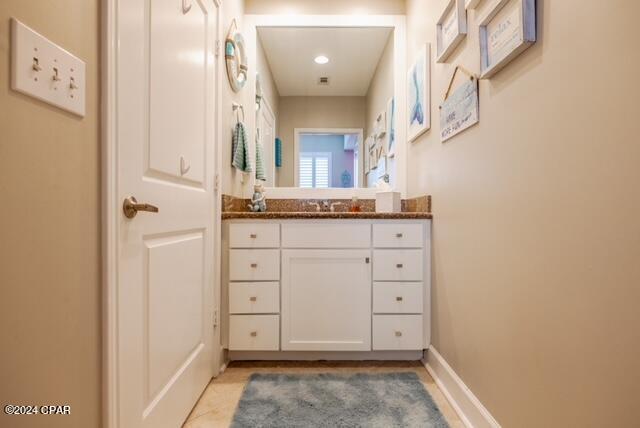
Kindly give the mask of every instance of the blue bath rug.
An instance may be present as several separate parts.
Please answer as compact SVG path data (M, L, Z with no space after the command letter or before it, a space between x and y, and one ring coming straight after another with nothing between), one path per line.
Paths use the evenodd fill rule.
M327 374L294 375L286 374L253 374L249 379L235 413L231 428L282 428L297 427L312 428L321 427L414 428L447 428L448 426L443 416L415 373L408 372L375 374L363 373L349 375Z

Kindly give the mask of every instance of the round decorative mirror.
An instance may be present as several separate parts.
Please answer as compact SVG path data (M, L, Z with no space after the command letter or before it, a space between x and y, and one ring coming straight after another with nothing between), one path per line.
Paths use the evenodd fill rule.
M245 44L243 36L236 31L232 36L231 29L225 43L225 55L227 72L230 85L235 92L240 91L244 86L247 80L247 74L248 70Z

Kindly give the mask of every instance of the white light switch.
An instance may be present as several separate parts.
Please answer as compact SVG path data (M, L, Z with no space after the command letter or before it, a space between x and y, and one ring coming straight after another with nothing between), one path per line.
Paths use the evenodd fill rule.
M81 116L85 117L85 63L76 57L12 17L11 24L12 48L12 89L26 94Z

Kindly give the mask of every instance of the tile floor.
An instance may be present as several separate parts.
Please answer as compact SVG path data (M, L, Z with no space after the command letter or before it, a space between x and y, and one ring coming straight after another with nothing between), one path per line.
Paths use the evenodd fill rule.
M464 426L435 383L424 367L418 362L386 361L370 361L366 362L352 361L334 362L330 361L314 362L276 362L262 361L260 362L234 362L218 377L212 380L205 390L189 416L183 428L221 428L229 426L247 380L252 373L316 373L399 372L411 371L417 374L452 428L463 428Z

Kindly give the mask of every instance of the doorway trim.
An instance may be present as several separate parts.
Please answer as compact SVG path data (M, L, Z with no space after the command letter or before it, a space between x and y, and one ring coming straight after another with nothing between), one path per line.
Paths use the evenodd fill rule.
M358 174L359 172L358 182L362 184L363 167L362 165L363 159L362 155L363 151L363 140L364 130L361 128L294 128L294 185L297 189L299 186L299 157L300 151L299 147L301 134L318 134L339 135L354 134L358 135Z
M101 378L102 400L102 423L105 428L120 428L118 403L120 387L118 377L118 293L118 249L119 221L121 209L118 198L117 103L117 88L118 44L119 40L118 27L118 0L103 0L101 4L101 119L101 207L102 291L101 295L102 301L102 369ZM221 262L221 211L222 207L220 183L220 173L222 165L222 116L223 54L221 48L223 37L221 0L207 0L213 3L216 10L215 76L216 98L214 155L215 153L214 218L218 220L214 226L214 272L220 272ZM214 311L217 323L214 327L213 348L213 376L219 375L222 356L220 342L220 275L214 275L214 290L215 306Z

